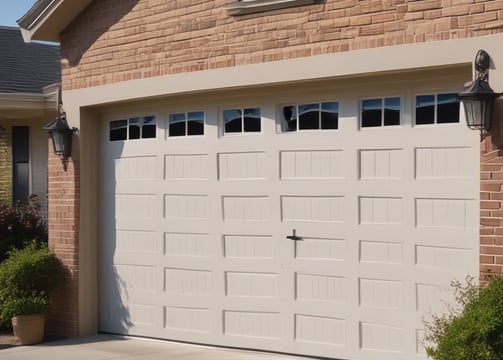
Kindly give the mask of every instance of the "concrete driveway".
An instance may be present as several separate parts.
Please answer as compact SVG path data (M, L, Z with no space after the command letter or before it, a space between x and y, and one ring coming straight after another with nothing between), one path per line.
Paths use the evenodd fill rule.
M274 360L306 360L306 357L297 357L275 354L225 349L221 349L162 341L107 335L93 335L93 336L74 338L44 343L39 345L25 346L18 346L0 351L0 360L25 360L29 359L38 360L135 360L139 359L146 360Z

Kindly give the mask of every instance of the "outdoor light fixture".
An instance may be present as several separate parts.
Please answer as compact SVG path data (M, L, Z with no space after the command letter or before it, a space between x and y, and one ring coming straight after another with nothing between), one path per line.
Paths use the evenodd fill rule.
M71 155L72 145L72 140L73 132L77 130L76 128L69 128L66 118L66 114L62 107L62 103L60 103L58 107L58 115L55 120L46 125L43 129L47 130L52 141L54 153L60 157L63 165L64 170L67 171L68 159Z
M476 129L481 131L481 140L483 130L487 131L491 130L491 120L495 99L500 95L494 92L489 85L488 80L490 60L489 54L483 50L479 50L475 58L474 62L476 74L475 80L467 84L463 92L458 95L464 106L467 124L469 128Z

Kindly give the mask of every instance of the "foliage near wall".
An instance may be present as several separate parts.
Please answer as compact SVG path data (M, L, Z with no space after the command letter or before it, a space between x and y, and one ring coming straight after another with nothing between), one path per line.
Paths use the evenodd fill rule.
M30 196L28 205L18 204L20 203L10 204L4 202L0 203L0 262L4 261L7 257L7 252L13 248L18 249L24 248L28 243L34 240L39 243L47 243L48 239L46 222L42 219L39 213L40 207L37 196Z
M459 306L458 310L451 308L449 312L442 316L434 317L433 321L427 325L427 332L426 341L431 343L426 349L429 356L434 360L501 360L503 356L503 277L493 277L486 288L478 288L472 279L465 285L455 281L456 300Z

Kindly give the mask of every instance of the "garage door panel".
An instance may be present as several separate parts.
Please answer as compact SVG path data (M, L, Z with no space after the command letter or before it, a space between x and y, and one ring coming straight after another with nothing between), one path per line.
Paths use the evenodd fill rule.
M242 337L241 343L246 344L260 343L258 339L277 342L281 339L281 328L280 313L271 311L250 311L228 310L224 310L223 314L224 334L228 336Z
M149 253L126 253L115 251L114 253L113 260L114 264L140 265L145 264L152 265L156 264L159 260L159 256Z
M212 249L214 241L212 237L209 233L194 232L193 224L192 227L187 228L188 232L163 232L163 254L167 257L195 258L196 261L201 261L200 257L207 258L214 254L214 250ZM197 226L199 230L203 230L203 228L209 224L201 224Z
M199 271L197 270L206 271L210 271L215 267L214 258L210 257L202 257L180 256L165 256L155 261L156 263L164 267L164 270L168 269L168 268L173 270L177 269L181 269Z
M164 154L163 159L164 161L163 178L168 181L190 181L192 184L197 181L209 180L211 162L207 153L197 154L181 154Z
M212 220L210 219L197 219L175 218L174 216L170 218L164 218L157 221L157 226L153 227L159 230L165 238L167 237L171 238L177 234L180 234L180 236L196 236L199 234L201 237L205 234L209 234L209 229L211 228ZM170 211L175 211L171 209Z
M322 150L317 149L315 150L298 150L280 151L280 176L281 180L317 180L321 179L328 180L335 180L345 178L344 165L344 153L342 149Z
M179 333L177 337L186 336L185 332L196 333L204 333L208 334L211 330L212 314L210 308L198 307L191 307L188 303L184 306L164 306L163 311L164 319L163 328L173 334Z
M320 345L330 345L340 347L346 346L347 340L347 320L339 318L326 316L319 316L300 313L295 315L295 342L310 343Z
M279 255L279 239L269 235L264 235L262 229L257 229L253 225L248 228L243 229L241 225L232 227L228 225L224 228L229 231L229 234L225 233L222 237L222 248L226 263L231 266L240 264L247 260L256 263L260 269L261 262L269 263L272 259L276 259ZM252 234L258 230L259 235ZM231 230L235 230L233 235Z
M335 222L331 223L327 222L303 221L290 220L282 219L282 223L277 226L277 233L283 238L293 235L293 230L295 230L295 235L301 238L299 242L299 247L303 244L310 245L310 247L328 245L334 246L337 245L342 246L341 242L349 237L354 228L356 228L356 223L354 211L345 207L343 216L352 217L352 221Z
M468 249L472 249L475 242L475 237L479 232L478 228L464 229L466 228L443 227L431 228L422 227L420 228L416 228L411 234L411 238L415 244L434 245L438 245Z
M323 195L319 196L307 195L300 196L284 195L281 198L281 218L283 222L302 222L325 223L344 223L344 204L345 200L344 196Z
M415 148L415 173L417 179L469 179L473 178L474 173L470 167L465 163L475 163L478 159L470 147L464 147L458 146L456 147L435 147Z
M422 317L440 311L442 301L453 299L445 290L452 279L463 279L467 273L478 273L478 226L473 219L478 219L478 137L461 125L411 126L414 96L402 89L402 125L398 127L361 128L358 101L350 95L344 97L349 104L340 115L340 129L283 132L281 104L260 104L264 114L278 113L278 118L263 118L261 133L221 134L217 126L206 127L204 137L159 137L154 141L123 141L122 145L105 142L103 157L103 188L102 261L106 280L102 307L101 329L176 340L346 359L383 360L425 357L419 344L423 331ZM206 123L219 124L220 109L219 105L208 105ZM109 306L118 307L112 318L106 314Z
M347 240L339 238L319 237L312 236L313 231L304 230L304 227L299 227L296 233L303 239L294 242L294 255L297 260L318 261L325 261L330 262L329 266L333 266L332 262L343 261L348 258L348 253ZM330 235L339 233L339 231L334 230ZM305 236L306 232L310 236Z

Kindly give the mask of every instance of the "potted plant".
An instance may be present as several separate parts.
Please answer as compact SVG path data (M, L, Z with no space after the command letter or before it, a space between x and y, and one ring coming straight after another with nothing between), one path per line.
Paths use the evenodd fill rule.
M49 294L57 288L62 279L62 271L60 263L54 254L49 251L47 245L33 242L22 249L15 249L9 252L9 258L0 264L0 322L5 324L11 321L15 335L23 345L39 343L43 340L45 321L45 316L48 310L50 302Z

